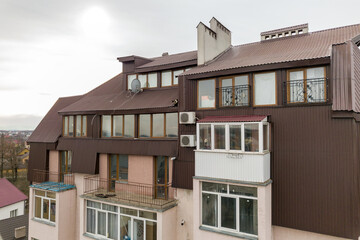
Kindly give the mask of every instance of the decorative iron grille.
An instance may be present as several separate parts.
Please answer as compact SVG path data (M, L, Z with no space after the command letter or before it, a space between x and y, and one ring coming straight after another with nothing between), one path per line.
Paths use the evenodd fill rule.
M250 86L248 85L235 85L237 86L224 87L217 89L220 93L220 97L221 101L220 102L220 106L224 107L231 106L249 106L250 104L249 98Z
M319 103L328 101L328 78L314 78L312 79L307 79L287 81L284 84L283 91L284 89L284 95L283 93L285 103Z

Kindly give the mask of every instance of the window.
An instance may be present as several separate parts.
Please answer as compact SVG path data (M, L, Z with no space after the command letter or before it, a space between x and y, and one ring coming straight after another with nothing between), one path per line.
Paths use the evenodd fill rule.
M215 108L215 80L213 79L209 80L204 80L198 81L198 108Z
M264 152L269 151L269 126L267 122L248 122L244 123L240 122L232 122L230 123L197 123L197 138L198 136L197 142L199 142L198 149L196 150L211 150L231 152Z
M268 72L270 73L265 73L255 74L254 77L254 106L276 105L276 79L275 72Z
M178 137L178 113L161 113L157 114L139 114L139 138L152 137L154 138L159 137Z
M16 209L11 211L10 212L10 218L18 216L17 215L17 213L18 209Z
M153 73L137 74L132 74L127 76L127 79L128 89L131 89L131 81L137 78L140 82L141 84L141 88L152 88L157 87L157 72L151 72Z
M180 69L176 70L170 70L162 71L161 74L161 86L164 87L176 85L178 85L178 76L188 69L184 70L185 69Z
M115 188L116 181L127 181L128 179L128 156L126 155L122 155L113 154L109 155L109 167L110 185L110 189L114 192Z
M224 107L229 106L248 106L249 104L249 84L248 75L240 75L242 76L237 76L222 78L220 80L220 87L219 91L220 97L220 105Z
M101 137L134 137L135 131L134 133L135 128L134 124L134 115L102 115L101 121L102 123Z
M83 137L87 135L87 116L81 115L76 115L74 116L64 116L63 121L63 136L76 137Z
M326 102L326 95L327 87L326 74L325 67L318 67L316 68L312 68L289 70L288 73L288 80L286 83L287 99L287 103L303 103L322 102Z
M39 190L34 190L34 199L35 197L34 206L34 217L38 219L41 219L46 221L55 222L56 212L56 196L54 192L43 191Z
M72 162L72 152L70 151L60 151L60 181L63 182L64 182L64 179L67 174L71 174L72 170L72 166L71 168Z
M94 236L106 237L108 239L128 239L157 240L157 213L121 207L87 200L86 207L86 232Z
M244 186L223 184L206 182L202 182L202 198L201 205L202 203L201 211L202 215L201 217L202 225L207 227L220 229L226 231L242 233L243 234L256 236L258 233L257 199L257 189L253 187L248 187Z

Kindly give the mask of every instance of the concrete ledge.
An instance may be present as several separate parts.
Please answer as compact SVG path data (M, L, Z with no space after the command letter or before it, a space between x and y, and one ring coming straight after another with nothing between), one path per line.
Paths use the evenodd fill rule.
M266 186L272 183L272 180L270 179L265 182L261 183L262 182L252 182L242 181L227 179L223 179L207 177L199 176L193 176L193 179L195 179L203 181L212 181L228 183L241 184L247 185L260 186Z
M39 219L33 218L30 220L34 220L33 221L48 225L54 227L56 227L56 224L52 222Z
M231 236L243 239L252 240L258 240L258 237L254 237L248 236L244 234L240 233L235 233L224 231L219 229L215 229L203 226L200 226L199 229L202 230L217 233Z

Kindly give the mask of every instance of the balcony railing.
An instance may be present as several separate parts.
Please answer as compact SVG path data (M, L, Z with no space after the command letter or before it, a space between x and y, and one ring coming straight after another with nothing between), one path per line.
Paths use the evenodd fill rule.
M237 106L249 106L250 104L250 85L237 85L235 86L234 86L218 88L220 101L220 107Z
M36 169L34 170L33 171L33 184L30 186L37 188L46 190L55 191L57 192L66 190L71 189L75 187L74 178L74 174L70 173L62 173Z
M110 200L133 205L160 208L164 208L170 204L175 202L173 190L171 187L171 184L162 185L154 186L156 185L126 182L116 181L106 179L102 179L95 175L95 176L84 177L84 195L94 197Z
M284 103L288 104L297 103L323 103L328 101L328 78L314 78L312 79L293 80L284 82L283 90L284 92L283 97L284 95Z

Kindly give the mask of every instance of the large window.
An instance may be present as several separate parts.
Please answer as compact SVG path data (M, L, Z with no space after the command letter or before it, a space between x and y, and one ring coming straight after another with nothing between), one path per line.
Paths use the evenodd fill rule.
M220 106L248 106L249 104L249 82L248 75L241 75L239 76L225 77L220 79L220 87L219 91L220 99Z
M72 172L72 152L70 151L60 151L60 181L63 182L67 174L71 174Z
M198 137L197 141L199 141L198 150L210 150L230 152L265 152L269 150L269 126L267 122L232 122L230 123L201 123L197 124Z
M202 182L202 198L201 205L202 203L201 212L202 226L219 229L226 231L239 233L256 236L258 232L257 196L257 189L252 187L205 182Z
M56 194L53 192L37 190L34 190L34 218L43 220L51 222L55 222L56 216Z
M326 75L325 67L315 67L317 68L296 69L288 71L288 80L286 84L287 88L287 103L323 102L327 101L326 100L326 92L327 88Z
M211 80L204 80L198 81L198 89L197 93L198 97L198 107L199 109L204 108L215 108L215 80L213 79L209 79Z
M139 80L141 84L141 88L152 88L157 87L157 72L151 72L153 73L140 74L136 74L128 75L127 77L128 89L131 89L131 84L132 80L137 79Z
M183 72L187 70L181 69L177 69L179 70L170 70L162 71L161 74L161 86L164 87L176 85L178 85L178 76L183 73Z
M113 192L115 188L116 181L127 181L128 179L128 155L124 155L112 154L110 155L109 156L109 168L110 184L110 188Z
M264 73L254 74L254 105L257 106L276 105L276 76L275 72L267 72L269 73Z
M81 115L77 115L71 116L73 115L69 116L64 116L63 119L63 136L76 137L85 137L87 134L87 116Z
M160 113L158 114L139 114L139 138L152 137L178 137L178 113Z
M157 240L157 213L134 209L121 207L87 200L86 213L86 232L94 236L105 237L109 239L121 240L126 239L151 240Z
M102 137L134 137L135 132L135 128L134 115L102 115L102 129L101 134L102 132Z

